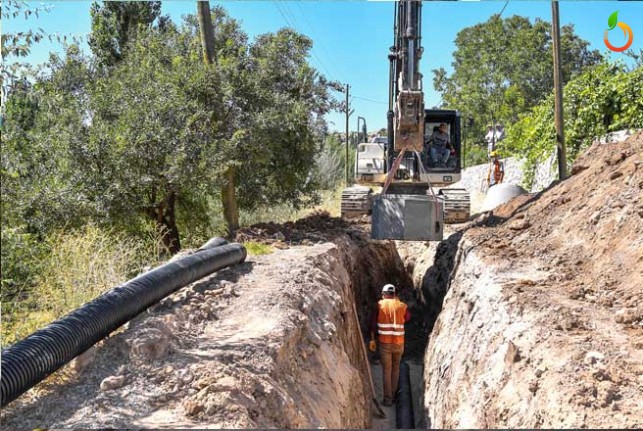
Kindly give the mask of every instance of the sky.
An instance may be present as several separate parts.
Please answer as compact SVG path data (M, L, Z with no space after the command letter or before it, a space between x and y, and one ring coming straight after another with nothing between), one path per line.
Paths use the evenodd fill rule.
M242 27L251 38L286 27L291 27L313 39L313 48L310 61L321 73L333 80L350 85L351 107L355 111L350 118L350 130L357 130L357 116L365 118L369 132L386 126L388 79L388 51L393 39L393 2L389 0L369 1L365 0L229 1L210 1L210 3L224 6L232 17L241 21ZM517 0L475 1L424 1L423 6L423 27L422 42L425 50L419 67L424 76L425 106L431 107L440 103L440 95L433 90L431 70L443 67L450 72L456 34L464 28L488 20L492 15L502 12L503 17L519 15L551 21L551 5L548 0L534 1ZM607 19L612 12L617 11L619 20L628 24L633 29L634 39L631 49L637 50L643 48L643 1L603 1L563 0L559 3L561 25L574 24L577 35L590 42L590 47L608 55L611 60L631 62L625 55L609 51L603 43L603 32L607 27ZM86 40L91 27L89 11L91 1L27 2L31 8L49 6L49 11L26 19L22 16L14 19L3 20L1 31L9 33L41 28L47 33L84 39L80 44L89 51ZM174 21L180 21L182 15L196 13L195 0L175 0L162 2L162 13L170 15ZM35 45L26 60L34 65L46 62L50 51L61 52L61 43L45 41ZM345 114L332 112L327 118L331 130L343 131L345 127ZM616 46L622 45L626 39L623 35L613 31L610 35L610 42ZM337 98L343 100L344 94L336 93Z

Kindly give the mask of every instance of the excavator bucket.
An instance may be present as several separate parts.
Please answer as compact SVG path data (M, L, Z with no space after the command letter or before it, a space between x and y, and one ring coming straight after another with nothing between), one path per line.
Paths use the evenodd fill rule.
M432 196L391 194L389 195L382 195L374 201L372 217L372 230L371 235L372 239L384 240L386 239L416 241L439 241L443 239L444 214L442 202Z

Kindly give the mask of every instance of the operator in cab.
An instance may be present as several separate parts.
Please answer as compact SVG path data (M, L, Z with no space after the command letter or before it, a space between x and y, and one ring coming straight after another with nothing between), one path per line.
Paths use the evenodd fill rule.
M446 123L441 123L438 130L432 133L429 141L430 145L430 155L433 166L440 167L445 167L450 156L451 151L453 148L450 141L450 137L447 131L447 127Z

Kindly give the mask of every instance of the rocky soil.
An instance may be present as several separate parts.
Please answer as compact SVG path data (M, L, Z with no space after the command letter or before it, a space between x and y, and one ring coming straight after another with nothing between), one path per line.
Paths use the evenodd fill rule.
M553 185L542 193L520 197L473 222L441 244L434 265L427 274L424 292L447 293L426 352L424 412L426 425L438 428L566 428L643 428L643 227L643 134L639 133L624 143L592 146L574 165L571 178Z
M63 427L96 428L253 428L262 427L295 428L329 427L334 428L368 428L371 424L371 394L357 321L361 319L364 330L372 303L385 279L401 283L406 275L393 243L369 244L361 231L348 227L339 234L329 229L334 241L296 245L279 239L287 247L270 255L250 257L244 264L224 270L172 295L144 313L50 379L21 397L2 411L2 426L25 428ZM342 222L317 214L316 222L331 225ZM354 302L360 310L357 320L353 309ZM294 231L282 230L285 237Z
M370 315L383 283L397 284L414 317L407 327L406 359L412 364L416 426L443 428L562 428L643 427L643 139L640 133L623 143L594 146L576 162L570 178L540 193L522 196L464 225L448 226L442 243L369 242L367 223L342 221L320 212L294 223L257 225L238 231L237 240L271 244L277 251L266 256L251 256L244 264L223 270L165 299L1 411L2 426L13 428L389 428L395 424L392 408L385 420L373 420L370 386L359 333L368 333ZM379 368L375 366L376 390L380 391Z

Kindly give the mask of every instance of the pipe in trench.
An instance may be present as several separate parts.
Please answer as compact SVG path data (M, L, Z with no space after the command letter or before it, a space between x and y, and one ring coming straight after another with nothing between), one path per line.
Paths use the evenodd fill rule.
M400 369L398 389L398 396L396 406L396 427L399 429L411 429L415 428L410 377L410 368L408 363L405 361L400 364Z
M243 245L235 243L217 246L212 244L221 242L213 239L208 242L209 246L193 254L162 265L111 290L2 351L1 360L1 406L3 407L99 341L149 307L175 291L201 278L229 266L241 263L245 260L247 253Z

